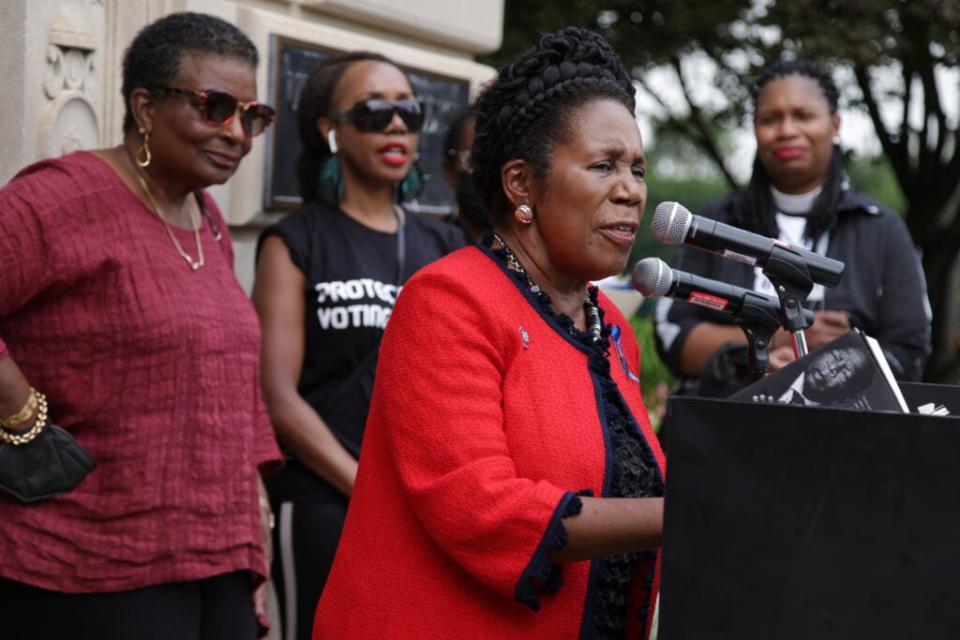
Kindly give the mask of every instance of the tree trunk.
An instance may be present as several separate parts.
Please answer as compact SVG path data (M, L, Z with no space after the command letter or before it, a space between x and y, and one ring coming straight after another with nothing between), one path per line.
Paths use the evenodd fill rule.
M932 351L924 377L926 382L956 384L960 375L960 349L953 328L954 286L960 240L950 224L946 227L938 222L941 218L930 210L943 210L944 204L936 205L921 200L908 212L908 217L914 224L910 226L915 235L922 238L923 266L927 278L928 294L932 312ZM954 204L954 221L960 213Z
M956 338L952 333L950 326L951 306L951 294L953 279L953 264L944 269L932 267L933 263L943 263L943 256L935 256L930 261L924 260L930 303L933 314L932 327L932 353L926 369L924 378L926 382L955 384L960 367L960 356L957 349Z

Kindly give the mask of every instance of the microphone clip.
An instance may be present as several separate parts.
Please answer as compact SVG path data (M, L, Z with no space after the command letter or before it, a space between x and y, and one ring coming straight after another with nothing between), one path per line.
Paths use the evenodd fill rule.
M744 296L743 304L736 318L736 322L742 329L747 339L748 353L748 367L756 380L762 378L768 368L769 360L769 346L774 335L781 325L781 320L778 314L772 312L766 299L760 294L749 293Z
M814 282L805 259L788 249L777 245L772 250L763 271L773 285L781 303L781 320L783 327L792 332L801 331L809 326L804 310L803 305L813 288Z
M803 330L812 324L805 313L803 305L812 291L814 284L807 262L803 257L785 247L774 245L763 271L773 285L780 300L780 314L783 327L791 332L793 349L795 357L800 358L808 352L806 340Z

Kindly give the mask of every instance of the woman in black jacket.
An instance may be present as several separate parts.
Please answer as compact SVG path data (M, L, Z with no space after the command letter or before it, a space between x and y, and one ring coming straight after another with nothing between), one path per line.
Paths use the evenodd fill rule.
M780 61L764 70L756 86L754 119L757 153L749 187L708 205L701 215L819 252L847 264L840 286L828 290L817 284L807 301L816 312L815 323L804 332L810 349L814 349L856 326L879 341L897 379L919 381L930 350L930 314L919 256L901 219L893 212L853 189L842 167L843 154L839 144L838 90L828 72L809 60ZM730 318L712 310L665 298L658 303L655 316L658 352L674 373L683 379L682 389L707 395L724 395L750 382L746 374L717 381L731 372L730 354L742 352L746 337ZM691 248L682 247L675 262L676 268L772 295L776 293L760 269ZM773 369L794 359L789 334L781 329L772 340L770 360Z

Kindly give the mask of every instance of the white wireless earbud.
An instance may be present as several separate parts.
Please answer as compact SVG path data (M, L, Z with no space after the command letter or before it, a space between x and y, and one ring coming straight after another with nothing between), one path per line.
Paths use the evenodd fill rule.
M337 147L335 130L331 129L328 133L327 138L328 145L331 153L336 154L338 150Z

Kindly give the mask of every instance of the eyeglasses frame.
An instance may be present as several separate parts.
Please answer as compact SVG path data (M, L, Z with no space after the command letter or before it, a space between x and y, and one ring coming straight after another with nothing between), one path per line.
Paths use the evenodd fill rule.
M273 122L276 116L276 111L268 105L257 101L243 101L226 91L210 89L197 90L167 86L156 86L158 90L194 98L197 102L198 109L204 121L221 126L229 126L239 111L241 120L241 127L248 136L255 136L262 134ZM237 104L232 115L220 122L208 118L205 112L206 103L211 93L223 94L231 97ZM243 117L246 112L255 107L262 107L269 110L267 121L262 130L255 134L247 130L243 123Z

